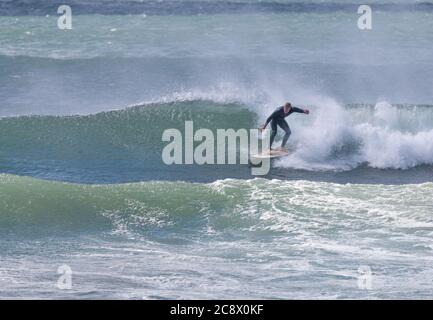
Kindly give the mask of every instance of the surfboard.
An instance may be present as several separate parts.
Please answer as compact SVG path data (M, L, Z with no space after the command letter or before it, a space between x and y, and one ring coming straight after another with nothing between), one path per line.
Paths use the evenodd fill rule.
M287 156L291 153L287 150L270 150L272 151L267 151L257 154L251 155L251 157L258 159L267 159L278 158L286 156Z

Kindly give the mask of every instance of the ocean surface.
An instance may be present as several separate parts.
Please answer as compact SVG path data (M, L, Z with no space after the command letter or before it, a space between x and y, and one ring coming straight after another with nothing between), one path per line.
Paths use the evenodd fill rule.
M82 299L398 299L433 298L433 1L368 1L373 10L373 30L358 30L358 1L198 1L68 0L72 10L72 30L57 29L57 7L66 1L10 0L0 3L0 298ZM258 127L275 108L287 101L311 111L309 116L294 114L287 119L293 132L288 144L293 151L288 157L273 161L268 175L253 176L249 165L166 165L161 159L164 129L183 129L186 121L194 121L194 128L221 129L248 129ZM62 270L70 270L71 287L61 287Z

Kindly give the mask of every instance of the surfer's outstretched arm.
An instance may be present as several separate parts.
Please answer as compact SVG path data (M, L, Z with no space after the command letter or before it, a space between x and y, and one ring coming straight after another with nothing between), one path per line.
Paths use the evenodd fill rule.
M293 112L302 113L309 114L309 110L307 109L301 109L296 107L292 107Z

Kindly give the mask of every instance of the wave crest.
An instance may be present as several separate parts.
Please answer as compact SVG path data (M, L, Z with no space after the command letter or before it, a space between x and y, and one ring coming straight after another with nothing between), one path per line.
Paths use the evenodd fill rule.
M374 168L387 169L406 169L422 165L433 165L433 129L431 125L433 117L433 108L429 106L411 106L393 105L383 102L373 105L354 105L344 108L332 101L327 101L319 107L314 109L312 120L302 119L291 119L291 123L295 128L292 143L297 150L289 157L279 162L279 166L310 170L349 170L364 164Z

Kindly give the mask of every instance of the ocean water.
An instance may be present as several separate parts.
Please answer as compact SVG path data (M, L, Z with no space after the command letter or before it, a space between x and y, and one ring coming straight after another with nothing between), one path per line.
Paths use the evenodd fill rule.
M79 298L140 299L195 298L298 299L398 299L433 298L433 90L433 3L428 1L369 1L373 9L373 30L362 31L357 28L357 1L192 1L72 0L73 30L58 30L57 25L59 1L0 1L0 298L74 299ZM161 159L163 130L174 128L183 130L185 121L194 120L194 128L223 129L257 128L276 107L288 100L312 111L308 116L294 114L287 119L293 132L288 145L294 150L290 156L273 162L268 175L253 177L249 165L165 165ZM71 289L61 289L58 285L65 267L72 272Z

